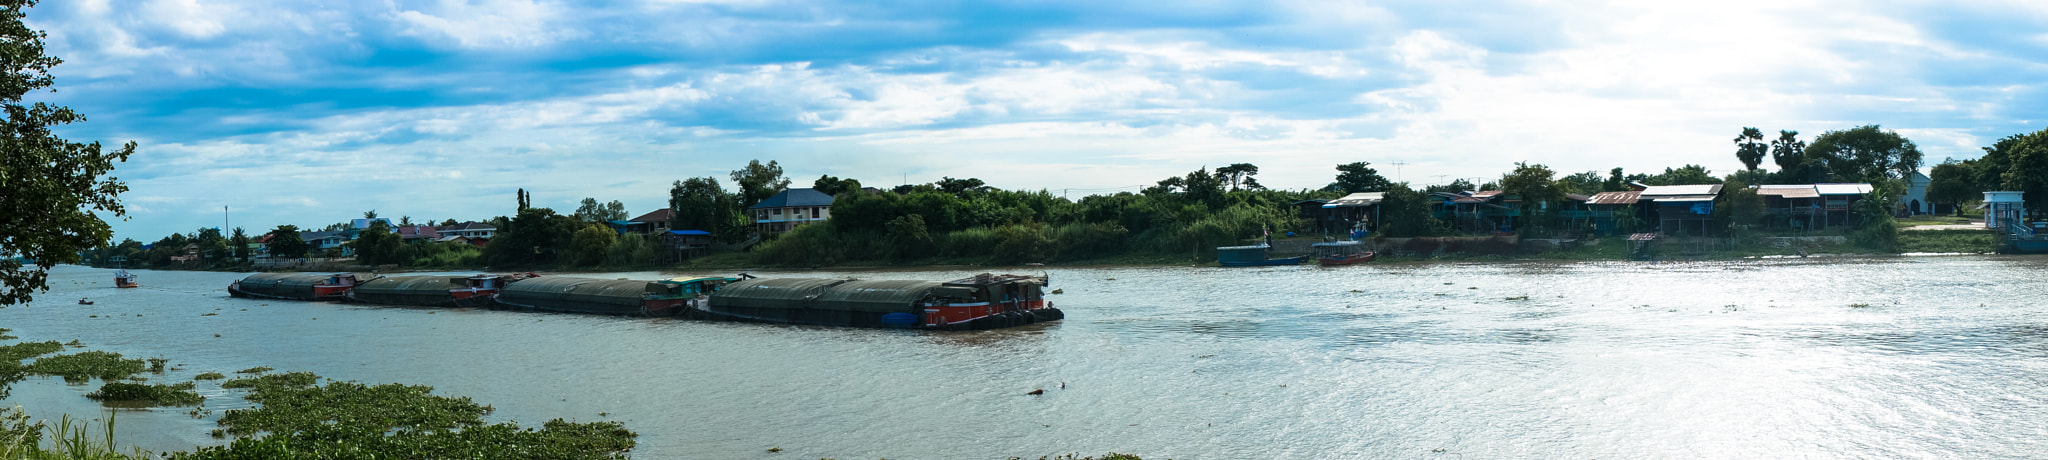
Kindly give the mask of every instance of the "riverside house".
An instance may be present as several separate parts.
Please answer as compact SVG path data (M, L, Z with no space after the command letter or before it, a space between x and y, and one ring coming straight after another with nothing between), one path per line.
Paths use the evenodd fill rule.
M830 216L830 207L834 200L833 196L808 188L796 188L787 190L750 207L748 211L754 223L755 230L764 235L773 235L783 233L805 224L826 221Z

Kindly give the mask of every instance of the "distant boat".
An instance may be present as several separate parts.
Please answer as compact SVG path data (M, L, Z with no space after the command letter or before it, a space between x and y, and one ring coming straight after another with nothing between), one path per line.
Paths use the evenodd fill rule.
M1319 264L1323 266L1338 266L1369 262L1376 258L1376 253L1367 249L1364 243L1359 241L1338 241L1336 242L1316 243L1311 246L1315 253Z
M114 283L117 288L135 288L141 286L136 281L136 276L123 270L117 270L114 277Z
M1307 256L1300 256L1284 258L1269 258L1270 245L1263 244L1248 246L1217 247L1218 263L1223 267L1297 265L1306 260Z

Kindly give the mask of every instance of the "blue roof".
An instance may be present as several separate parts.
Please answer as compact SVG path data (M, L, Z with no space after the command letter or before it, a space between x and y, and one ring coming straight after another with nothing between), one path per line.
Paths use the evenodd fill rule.
M711 233L701 230L672 230L667 233L679 235L702 235L707 236Z
M762 208L793 207L824 206L829 206L834 202L834 197L809 188L798 188L786 190L751 207L749 209Z

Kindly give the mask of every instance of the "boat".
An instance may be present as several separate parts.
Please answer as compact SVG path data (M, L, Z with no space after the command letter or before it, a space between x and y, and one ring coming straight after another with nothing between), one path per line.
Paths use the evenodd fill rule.
M230 295L234 297L294 300L342 300L354 288L360 284L356 275L352 273L327 274L291 273L258 273L233 282L228 288Z
M816 278L754 278L732 282L709 296L708 302L686 312L689 318L701 319L807 325L948 330L976 330L1002 328L1063 319L1065 315L1044 298L1043 290L1049 283L1049 276L983 274L951 281L826 279Z
M1262 244L1247 246L1217 247L1217 261L1221 266L1230 267L1257 266L1298 265L1309 257L1305 255L1283 258L1269 258L1270 244Z
M124 270L116 270L114 278L114 283L116 288L135 288L141 286L136 281L136 276Z
M1368 249L1362 241L1337 241L1333 242L1318 243L1311 245L1319 264L1323 266L1338 266L1369 262L1375 259L1376 253Z
M488 307L493 305L494 297L504 285L533 276L529 273L521 275L494 275L482 274L470 276L416 275L387 276L364 282L346 294L348 301L374 304L431 307Z
M620 279L616 280L554 276L529 279L507 285L498 291L494 299L499 307L544 311L621 315L670 316L677 314L696 300L698 292L686 292L685 283Z

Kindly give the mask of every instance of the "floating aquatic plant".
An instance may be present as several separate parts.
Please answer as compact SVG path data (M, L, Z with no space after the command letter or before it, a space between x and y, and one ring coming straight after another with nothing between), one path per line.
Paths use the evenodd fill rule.
M85 395L89 399L105 402L138 403L149 405L176 406L191 406L203 403L205 398L193 391L194 385L191 381L172 385L112 382L103 385L99 390Z
M146 367L143 360L122 358L121 354L101 351L87 351L75 354L53 356L40 358L23 368L28 373L59 376L70 383L82 383L93 378L109 381L121 380L143 371Z
M270 371L275 369L268 367L264 366L260 366L237 371L237 373L246 374L262 373Z
M202 373L194 377L194 380L219 380L225 377L223 374L216 372L208 372Z

